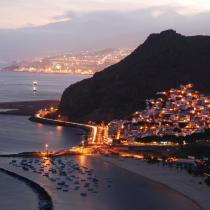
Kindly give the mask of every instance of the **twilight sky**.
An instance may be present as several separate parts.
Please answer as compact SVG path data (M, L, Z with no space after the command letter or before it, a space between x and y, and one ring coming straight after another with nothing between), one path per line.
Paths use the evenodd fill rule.
M156 32L170 28L174 29L178 32L188 35L203 34L210 35L210 0L114 0L0 0L0 63L17 59L23 59L35 56L53 54L61 52L65 52L87 50L94 50L113 47L136 47L145 40L149 33Z

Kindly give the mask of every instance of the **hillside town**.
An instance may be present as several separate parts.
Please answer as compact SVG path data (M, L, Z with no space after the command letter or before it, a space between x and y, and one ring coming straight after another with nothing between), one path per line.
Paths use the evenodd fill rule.
M144 138L153 137L164 137L166 136L183 137L189 136L193 134L203 133L210 128L210 97L200 93L194 90L192 84L188 84L186 85L180 85L180 87L175 89L175 88L162 92L157 92L157 99L152 99L146 100L146 106L145 110L136 112L131 116L129 120L116 120L109 123L109 133L110 137L117 139L124 139L128 141L132 141L139 140Z

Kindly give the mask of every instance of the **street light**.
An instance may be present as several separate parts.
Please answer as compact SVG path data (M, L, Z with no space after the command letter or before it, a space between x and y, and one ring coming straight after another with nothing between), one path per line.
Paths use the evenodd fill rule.
M47 157L48 155L48 147L49 147L47 143L45 146L45 153Z
M83 139L81 142L83 149L85 145L85 141Z
M80 146L81 149L81 153L82 151L82 154L85 147L85 141L83 139L81 142L81 148Z

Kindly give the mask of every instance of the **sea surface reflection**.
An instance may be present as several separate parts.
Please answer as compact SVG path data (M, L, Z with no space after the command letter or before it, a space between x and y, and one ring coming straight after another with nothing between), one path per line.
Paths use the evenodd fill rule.
M78 129L74 129L57 126L44 125L40 123L35 123L28 120L29 117L23 116L0 115L0 154L16 153L28 151L44 151L44 145L47 144L49 145L49 150L62 150L76 145L80 143L81 139L81 135L83 131Z

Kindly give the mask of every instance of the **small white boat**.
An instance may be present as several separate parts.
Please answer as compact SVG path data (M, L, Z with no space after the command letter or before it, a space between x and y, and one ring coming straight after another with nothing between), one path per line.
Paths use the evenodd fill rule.
M37 87L33 86L33 92L36 92L37 91Z
M37 92L37 87L38 83L35 79L32 83L32 85L33 93Z
M33 82L33 86L37 86L38 84L38 83L35 79Z

